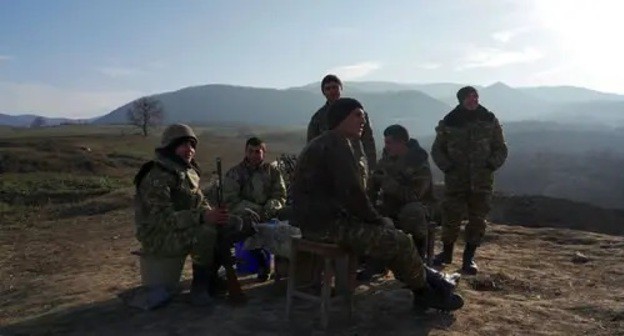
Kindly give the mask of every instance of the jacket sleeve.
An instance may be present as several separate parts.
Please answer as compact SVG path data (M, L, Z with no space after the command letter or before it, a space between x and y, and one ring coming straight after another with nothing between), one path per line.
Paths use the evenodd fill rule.
M409 196L414 194L414 198L419 201L424 202L432 184L432 176L429 164L428 162L424 162L424 163L417 167L408 170L409 173L408 178L409 180L406 186L405 194Z
M171 196L172 191L171 186L177 184L177 177L171 174L153 168L145 177L142 181L139 187L139 192L140 198L148 211L148 222L154 224L153 231L166 231L190 228L203 224L203 211L206 209L199 205L196 209L180 210L175 210Z
M286 200L286 189L284 180L280 171L275 166L271 165L269 172L271 175L271 194L264 207L265 211L266 211L268 216L273 217L277 212L277 211L284 207Z
M307 142L309 143L311 140L320 135L320 130L318 116L318 112L312 116L308 125L307 132Z
M374 171L377 161L377 156L376 147L373 134L372 125L368 116L368 114L365 114L366 121L361 138L361 141L364 149L364 153L367 159L368 166L370 171Z
M231 209L236 208L242 200L240 195L240 191L241 187L238 181L239 180L237 171L236 171L235 167L227 171L223 179L223 202Z
M431 151L431 155L434 162L443 172L447 172L452 169L453 164L448 155L447 142L445 126L442 120L436 128L436 137L432 146Z
M494 134L491 141L491 154L487 161L487 165L488 164L492 170L496 170L500 168L504 163L506 159L508 154L508 149L504 137L502 129L498 119L494 118Z
M380 214L375 210L366 193L359 177L360 173L352 151L346 140L339 143L329 150L330 153L328 162L330 170L334 173L333 178L334 189L336 193L336 198L350 214L366 222L379 222L381 218Z

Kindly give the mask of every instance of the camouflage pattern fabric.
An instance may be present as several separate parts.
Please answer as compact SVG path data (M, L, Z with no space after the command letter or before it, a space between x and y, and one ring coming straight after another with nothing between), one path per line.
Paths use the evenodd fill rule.
M422 261L415 248L410 236L388 224L388 219L382 217L372 205L362 184L362 177L351 146L348 140L335 131L328 131L311 141L303 150L299 157L292 185L293 206L292 223L301 229L303 238L325 242L333 242L360 255L366 255L386 262L397 277L413 289L422 288L425 284L425 273Z
M367 113L365 113L366 124L363 131L360 141L361 145L353 146L356 151L356 157L364 156L366 159L366 163L369 169L374 169L377 159L376 147L371 123ZM326 103L313 115L308 125L307 132L307 142L309 143L313 139L317 137L329 129L327 118L330 104Z
M432 191L432 176L428 160L428 154L418 143L415 139L410 139L408 146L409 150L404 157L391 157L384 152L371 179L369 192L371 199L378 207L383 215L398 220L397 227L402 230L413 235L416 239L425 239L427 235L427 217L428 211L427 206L433 202Z
M195 167L186 165L183 161L158 155L151 168L138 183L134 202L135 212L136 238L141 242L143 252L153 255L165 257L191 255L195 263L202 265L209 265L212 261L217 235L215 226L203 221L203 213L210 208L199 187L199 175Z
M246 207L258 213L261 217L261 221L265 221L277 216L279 211L285 206L286 200L286 188L284 180L276 162L268 163L263 163L258 167L254 168L244 161L227 171L223 181L223 194L224 200L233 214L243 214Z
M443 243L451 244L457 239L460 222L468 214L469 223L466 229L466 239L468 243L478 245L482 238L486 227L485 219L491 207L491 196L494 181L493 173L504 164L508 153L501 126L495 115L480 105L476 111L468 111L459 106L446 116L439 124L436 129L437 134L431 152L432 157L437 166L445 173L445 198L443 206L445 214L445 218L442 236Z

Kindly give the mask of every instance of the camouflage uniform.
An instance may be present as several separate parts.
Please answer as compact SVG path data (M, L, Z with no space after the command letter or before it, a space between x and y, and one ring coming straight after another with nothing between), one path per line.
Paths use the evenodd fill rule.
M199 175L196 166L187 164L180 159L157 155L151 166L137 185L137 192L135 198L135 213L136 237L141 243L143 251L149 254L160 256L184 256L190 253L195 264L202 265L212 264L217 234L216 226L204 222L203 213L211 207L204 198L199 186ZM148 169L147 165L143 168Z
M361 255L366 255L385 262L393 272L397 278L413 289L420 289L426 286L424 266L409 236L387 224L373 206L366 193L351 142L334 130L324 133L310 142L303 150L299 157L291 188L293 201L292 223L301 229L303 238L326 242L334 242Z
M468 111L459 106L445 116L436 129L437 135L432 147L431 154L435 164L445 173L445 198L443 206L446 219L443 227L442 240L444 244L454 244L459 234L460 223L467 212L469 222L465 230L465 239L468 244L479 245L485 232L486 224L485 219L491 207L491 196L493 188L493 173L502 166L506 159L508 151L503 135L502 129L495 115L480 105L476 111Z
M432 202L431 195L432 177L427 152L421 148L416 139L410 139L407 144L409 149L406 155L402 157L391 157L384 152L371 179L370 194L371 200L378 205L381 213L396 220L397 227L407 233L412 234L416 242L426 242L427 234L427 219L428 211L427 206Z
M262 162L259 167L253 167L244 160L244 161L227 171L223 183L223 193L224 201L228 206L232 213L242 215L247 207L256 212L261 216L261 220L265 221L277 216L278 212L284 208L286 200L286 189L283 177L277 166L276 162L268 163Z
M364 156L369 169L373 170L376 164L377 158L376 148L372 128L368 114L365 114L366 122L360 141L362 145L358 146L353 146L356 151L357 157ZM307 131L307 142L309 143L313 139L329 129L327 120L327 116L330 104L328 102L320 108L312 117L309 123Z

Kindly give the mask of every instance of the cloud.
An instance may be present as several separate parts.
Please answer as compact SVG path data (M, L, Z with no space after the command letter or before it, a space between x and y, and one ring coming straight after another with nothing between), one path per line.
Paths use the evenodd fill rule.
M430 62L428 63L424 63L417 65L417 67L423 69L428 70L432 70L440 68L442 65L438 63Z
M140 91L93 91L66 89L38 83L24 83L0 82L0 111L11 113L33 113L53 117L88 118L105 114L126 103L143 95Z
M133 76L138 75L144 73L144 71L140 69L136 68L113 67L103 67L98 69L99 72L104 75L111 78L120 78Z
M529 30L529 27L519 27L514 29L504 30L492 33L491 36L493 39L501 43L507 43L519 35Z
M382 67L380 63L376 62L368 61L370 62L363 62L355 64L343 66L336 67L327 71L334 74L335 74L344 80L351 80L363 77Z
M543 54L538 50L534 48L529 47L519 51L512 51L493 48L486 48L469 51L461 62L461 64L456 67L456 70L464 70L474 68L493 68L500 67L512 64L530 63L542 58Z

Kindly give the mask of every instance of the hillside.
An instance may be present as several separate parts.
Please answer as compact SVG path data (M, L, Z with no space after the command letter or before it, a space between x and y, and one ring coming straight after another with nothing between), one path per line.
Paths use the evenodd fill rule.
M184 293L168 306L152 312L142 312L125 307L117 297L139 285L138 259L129 252L139 247L134 237L131 178L141 163L149 158L159 136L145 138L127 133L127 128L81 128L83 133L66 136L56 130L24 130L21 135L0 138L0 153L4 166L0 183L0 301L0 335L114 335L319 334L318 307L296 302L293 323L284 321L285 295L283 284L257 283L246 277L242 280L251 299L247 306L232 306L220 298L213 309L190 308ZM624 213L551 198L495 195L491 218L498 224L491 224L477 258L482 273L475 277L463 277L458 290L466 299L466 307L452 315L432 313L417 318L410 308L411 294L390 277L360 284L352 325L340 313L331 319L330 333L338 335L376 335L386 333L399 335L619 335L624 329ZM214 156L222 156L228 168L241 158L244 135L211 128L198 128L200 139L198 153L205 178L211 174ZM267 131L272 156L301 147L297 135ZM461 259L461 248L454 255L456 262L446 271L456 271ZM188 287L190 268L187 260L183 286Z
M38 115L29 114L23 115L12 115L4 114L0 113L0 125L16 127L29 127L36 118L43 118L43 126L54 126L59 125L65 123L84 123L87 121L64 118L54 118L42 117Z
M206 85L153 96L160 101L167 112L165 123L184 122L196 124L209 124L230 123L246 125L305 127L316 110L324 104L324 99L320 93L314 93L303 90L279 90L217 85ZM362 93L357 95L369 113L377 134L381 132L387 125L401 121L420 132L432 133L435 125L444 112L448 111L450 107L418 91L402 91L387 93ZM95 124L116 124L126 123L126 112L132 103L129 103L116 109L110 113L94 121Z

